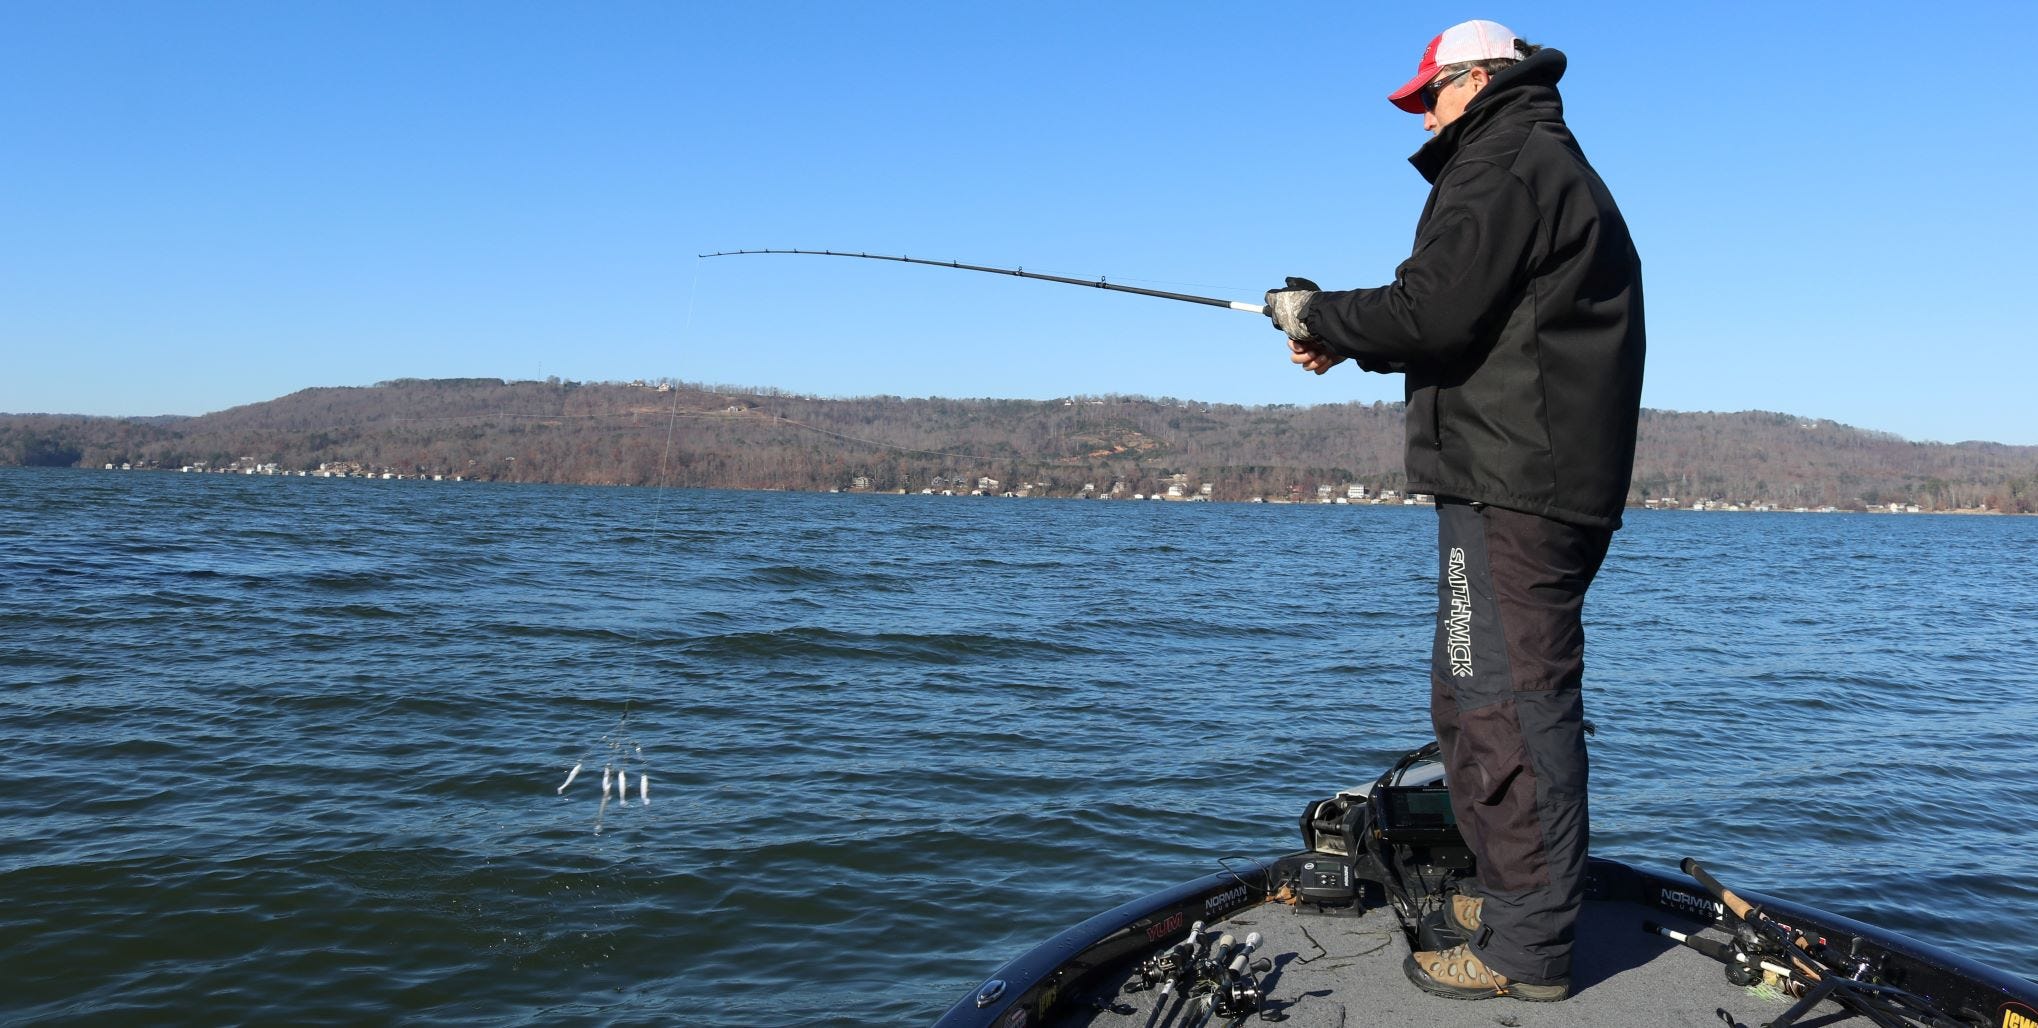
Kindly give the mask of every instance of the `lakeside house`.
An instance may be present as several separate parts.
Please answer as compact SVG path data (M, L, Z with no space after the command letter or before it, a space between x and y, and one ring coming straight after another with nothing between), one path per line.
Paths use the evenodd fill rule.
M934 476L929 487L913 490L901 488L895 491L948 496L966 495L1023 498L1133 499L1173 502L1214 502L1217 483L1191 482L1189 472L1175 472L1154 492L1130 492L1125 480L1114 480L1106 492L1095 482L1086 482L1073 494L1057 494L1052 483L1023 480L1008 490L999 479L987 475L952 473ZM1988 514L2003 512L1991 507L1939 508L1906 500L1790 506L1769 502L1708 497L1687 501L1668 495L1638 500L1633 506L1653 510L1686 510L1698 512L1754 512L1919 514L1923 513ZM279 462L242 457L217 467L201 460L175 467L180 473L305 478L357 478L386 481L420 480L466 482L468 477L420 470L407 472L357 461L326 461L311 469L283 467ZM1314 485L1314 502L1337 505L1430 505L1435 497L1421 492L1404 496L1396 490L1351 482ZM1246 503L1308 503L1309 486L1291 485L1285 496L1267 495L1237 497ZM154 461L102 462L105 471L170 470ZM854 475L848 491L869 492L877 487L870 475Z

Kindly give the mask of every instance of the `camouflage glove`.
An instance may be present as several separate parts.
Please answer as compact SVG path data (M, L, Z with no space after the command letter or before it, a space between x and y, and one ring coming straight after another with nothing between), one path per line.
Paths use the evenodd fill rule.
M1304 278L1288 277L1283 288L1268 291L1265 295L1267 313L1274 325L1295 341L1309 341L1312 337L1301 321L1306 306L1320 289L1316 284Z

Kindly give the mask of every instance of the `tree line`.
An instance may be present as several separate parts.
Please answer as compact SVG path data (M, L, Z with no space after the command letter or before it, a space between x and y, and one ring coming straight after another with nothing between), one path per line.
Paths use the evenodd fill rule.
M317 467L514 482L763 489L975 490L994 480L993 491L1055 496L1156 494L1180 483L1219 500L1316 499L1319 487L1404 490L1400 403L1247 406L1148 396L1074 396L1045 400L801 396L772 389L672 382L584 383L546 380L402 379L365 387L315 388L198 417L114 418L55 415L0 415L0 465L311 470ZM1899 502L1931 509L2038 510L2038 448L1985 443L1918 443L1881 433L1775 412L1700 413L1643 411L1631 502L1698 501L1853 509Z

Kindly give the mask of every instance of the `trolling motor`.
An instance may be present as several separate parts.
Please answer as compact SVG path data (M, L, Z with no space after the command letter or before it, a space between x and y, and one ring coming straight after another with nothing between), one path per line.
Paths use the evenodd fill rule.
M1309 852L1284 858L1275 868L1275 877L1291 890L1297 909L1317 913L1359 913L1382 900L1395 911L1416 950L1441 950L1463 941L1442 911L1456 882L1474 875L1474 859L1457 826L1435 741L1407 752L1373 782L1307 805L1300 821L1302 841Z

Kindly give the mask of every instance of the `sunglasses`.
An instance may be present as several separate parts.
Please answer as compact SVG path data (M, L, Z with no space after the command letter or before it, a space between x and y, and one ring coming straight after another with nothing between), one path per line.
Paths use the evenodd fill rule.
M1466 68L1450 75L1433 81L1420 90L1420 97L1424 110L1428 112L1434 112L1441 92L1456 80L1469 73L1474 69Z

